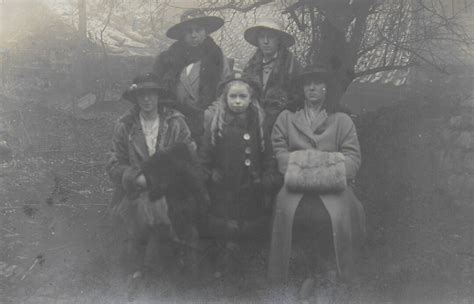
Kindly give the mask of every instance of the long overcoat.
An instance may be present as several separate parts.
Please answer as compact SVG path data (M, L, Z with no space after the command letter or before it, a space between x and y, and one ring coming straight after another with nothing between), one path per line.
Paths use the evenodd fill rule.
M352 270L354 249L361 245L365 237L365 214L361 203L355 196L349 185L342 193L334 194L313 194L290 192L284 184L277 197L273 218L271 246L269 260L268 277L272 280L283 280L287 278L291 251L292 228L294 215L297 208L303 197L313 197L313 199L321 199L329 214L333 233L333 240L338 272L344 277L350 276ZM272 134L272 142L280 173L285 174L288 166L289 154L294 151L312 149L328 152L340 152L344 155L345 161L346 176L349 181L354 179L361 162L360 149L355 127L350 117L343 113L337 113L329 114L325 121L313 131L306 122L306 118L303 110L292 112L285 110L278 117L275 123Z
M286 107L290 99L291 91L291 86L293 78L301 73L302 68L294 55L287 48L280 47L275 60L271 71L265 86L263 84L263 55L261 51L257 50L244 68L244 72L254 76L260 83L263 90L260 104L265 113L264 132L269 142L272 128L275 121L280 112Z
M107 165L107 171L115 187L111 203L111 208L113 212L117 211L121 217L125 220L128 232L135 238L140 237L147 225L137 209L139 202L147 199L147 192L138 188L135 181L137 177L141 172L140 165L150 157L139 118L139 110L134 108L120 118L115 128L112 140L112 146L109 159ZM191 134L184 120L184 116L176 110L165 108L164 112L160 114L160 124L156 146L156 153L167 149L178 143L184 143L189 145L190 151L195 150L195 144L191 138ZM164 224L170 224L166 212L166 206L157 204L156 208L163 208L158 212L164 217L161 219Z

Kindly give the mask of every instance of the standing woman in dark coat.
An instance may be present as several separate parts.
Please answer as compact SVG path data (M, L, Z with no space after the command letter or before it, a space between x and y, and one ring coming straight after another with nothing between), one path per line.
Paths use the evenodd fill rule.
M295 43L293 36L284 31L283 26L280 22L274 19L261 19L253 26L248 28L244 33L245 41L258 48L249 61L244 69L244 72L257 77L263 90L261 105L264 110L266 117L264 125L265 132L268 138L274 123L278 115L286 106L290 97L291 81L294 77L300 73L302 69L295 57L288 49Z
M228 63L221 49L209 35L220 28L225 23L221 17L207 16L201 11L196 9L192 9L184 12L179 23L171 27L166 33L167 37L177 40L165 51L158 55L153 69L168 85L175 94L180 111L184 114L194 140L199 144L203 131L203 117L204 111L216 98L216 89L219 82L231 72Z

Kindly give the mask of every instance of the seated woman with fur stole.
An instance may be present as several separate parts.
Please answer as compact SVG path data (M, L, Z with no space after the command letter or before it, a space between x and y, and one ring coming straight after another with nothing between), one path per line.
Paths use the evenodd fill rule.
M124 93L122 98L131 102L133 106L117 123L114 131L110 156L107 166L108 173L115 187L115 191L111 203L111 213L123 221L131 244L130 248L137 253L135 260L136 265L134 277L141 276L145 267L146 249L150 241L157 236L157 227L163 227L166 237L173 237L172 217L169 213L168 206L170 199L159 195L154 199L151 191L152 183L146 173L150 165L150 161L159 162L156 156L163 154L178 145L182 146L190 152L196 161L196 146L182 114L172 108L173 102L170 98L171 94L166 87L161 84L156 74L146 73L135 78L130 88ZM180 171L169 169L159 168L160 174L177 175ZM173 178L164 176L168 182Z
M272 143L279 170L284 175L284 184L277 196L273 215L272 236L269 258L268 278L273 281L283 281L288 277L289 263L293 243L295 248L301 249L308 260L308 279L304 285L314 281L313 277L322 273L335 273L327 267L332 255L334 260L333 266L341 278L349 278L353 270L353 260L355 249L363 242L365 235L365 219L363 207L352 191L351 186L361 163L361 157L358 139L354 124L349 116L337 110L335 105L327 97L327 91L330 87L331 74L321 67L312 66L307 68L294 81L295 88L302 95L290 110L284 110L278 117L272 131Z

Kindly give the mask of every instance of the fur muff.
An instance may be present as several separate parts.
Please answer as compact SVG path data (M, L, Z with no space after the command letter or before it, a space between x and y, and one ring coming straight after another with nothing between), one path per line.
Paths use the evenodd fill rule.
M346 175L346 171L344 162L345 158L343 154L339 152L325 152L309 149L296 151L290 153L288 167L285 176L285 183L290 191L298 192L336 193L341 192L347 187Z

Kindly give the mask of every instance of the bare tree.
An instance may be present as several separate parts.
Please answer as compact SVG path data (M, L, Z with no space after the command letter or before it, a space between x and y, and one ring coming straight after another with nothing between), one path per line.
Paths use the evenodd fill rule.
M446 72L445 67L448 62L439 51L446 44L469 48L472 44L472 37L468 36L463 27L459 14L448 9L448 1L440 0L279 0L275 1L259 0L229 0L225 1L201 0L201 7L212 13L233 16L237 14L256 14L270 2L276 7L275 16L286 17L288 31L298 38L294 51L304 64L323 63L335 74L333 86L337 89L332 90L334 100L339 100L352 81L359 77L406 69L411 66L421 62L428 64L442 72ZM471 6L472 0L466 0L466 8Z

